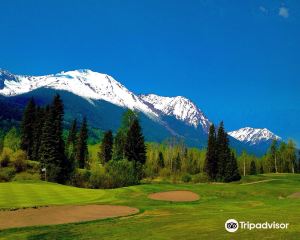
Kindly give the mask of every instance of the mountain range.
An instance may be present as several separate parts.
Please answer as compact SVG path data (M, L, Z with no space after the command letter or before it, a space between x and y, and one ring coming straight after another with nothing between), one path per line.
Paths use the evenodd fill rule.
M65 118L66 122L70 122L73 117L79 118L86 115L92 127L99 128L103 130L111 129L115 131L119 127L121 116L126 109L131 109L139 112L145 136L148 141L156 141L160 142L173 136L183 139L190 146L204 147L206 144L209 128L212 123L205 115L197 105L190 100L182 96L170 97L160 96L153 94L148 94L138 95L132 92L119 82L109 75L96 72L86 69L77 70L42 76L36 76L16 75L4 70L0 70L0 118L18 118L25 105L29 98L34 97L39 104L45 104L50 101L54 94L58 93L62 96L65 106ZM273 139L281 140L282 139L267 129L258 129L248 127L229 132L230 144L239 151L243 150L260 155L264 153Z

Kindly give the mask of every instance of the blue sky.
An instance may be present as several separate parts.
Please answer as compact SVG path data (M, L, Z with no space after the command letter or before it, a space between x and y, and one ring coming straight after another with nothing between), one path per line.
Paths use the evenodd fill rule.
M0 7L0 67L15 73L36 75L54 73L64 70L87 68L112 75L135 93L153 93L170 96L183 95L194 101L213 122L224 120L226 129L231 130L246 126L266 128L285 138L291 137L300 143L300 24L300 4L299 0L289 1L273 1L256 0L240 1L188 0L182 1L170 0L81 0L50 0L39 1L29 0L0 0Z

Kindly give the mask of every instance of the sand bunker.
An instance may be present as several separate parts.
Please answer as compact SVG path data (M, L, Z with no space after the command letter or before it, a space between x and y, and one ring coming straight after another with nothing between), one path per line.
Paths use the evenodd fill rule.
M296 198L294 199L300 198L300 192L296 192L288 196L288 198Z
M162 192L150 194L148 197L151 199L158 200L166 201L183 202L187 202L199 200L199 195L190 191L170 191L166 192Z
M44 207L35 209L31 208L27 209L22 209L14 211L0 211L0 229L31 226L38 225L46 225L57 224L70 223L100 219L116 217L125 216L131 215L139 212L139 210L135 208L124 206L98 205L88 205L84 206L62 206Z

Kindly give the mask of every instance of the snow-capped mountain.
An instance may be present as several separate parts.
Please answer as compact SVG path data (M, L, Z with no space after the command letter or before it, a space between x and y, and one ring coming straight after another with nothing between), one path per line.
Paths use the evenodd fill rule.
M161 141L174 136L184 139L188 145L192 146L205 147L207 140L207 135L211 123L201 110L190 100L182 96L172 97L164 97L153 94L145 95L137 95L126 88L126 87L109 75L96 72L89 70L77 70L42 76L34 76L16 75L0 69L0 117L19 120L28 99L33 97L41 104L46 104L50 102L54 94L59 92L65 104L66 122L70 121L74 118L88 117L90 125L96 128L117 130L123 113L127 108L140 111L143 126L143 130L148 141ZM256 129L248 127L229 132L230 137L231 135L230 143L239 150L246 149L255 153L263 154L269 145L270 141L274 138L280 140L280 138L266 129Z
M122 107L140 111L148 116L157 120L160 120L160 116L164 115L173 116L177 119L187 124L196 128L200 125L206 134L211 124L198 107L188 99L180 96L171 98L172 97L163 97L152 94L139 96L130 91L123 85L107 74L98 73L87 69L83 69L42 76L36 76L14 75L4 70L0 70L0 95L9 96L15 96L33 91L40 88L47 88L67 91L84 98L92 102L92 100L103 100Z
M201 110L192 102L188 99L184 97L180 96L174 97L164 97L153 94L147 95L140 95L139 97L150 106L166 115L173 116L177 119L182 121L196 128L200 125L207 134L211 123L205 116Z
M141 99L112 77L108 75L85 69L83 70L77 70L42 76L35 76L13 75L4 70L0 71L0 81L2 78L2 86L0 90L0 94L6 96L14 96L26 93L41 88L47 88L67 91L89 100L104 100L119 106L135 110L141 111L151 116L158 116L157 113L147 106Z
M260 143L262 142L266 142L274 140L272 139L281 140L281 138L265 128L261 129L257 128L246 127L235 131L228 132L229 135L238 140L242 142L245 142L251 145L255 145Z

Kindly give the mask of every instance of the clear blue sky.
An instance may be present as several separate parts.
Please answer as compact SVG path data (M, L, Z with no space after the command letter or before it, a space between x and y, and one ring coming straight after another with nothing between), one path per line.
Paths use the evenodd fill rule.
M37 1L29 0L0 0L0 7L0 67L19 74L46 74L81 68L87 68L112 75L135 93L155 93L168 96L183 95L194 101L213 122L224 120L228 130L233 130L244 126L265 127L285 138L290 137L300 142L300 1L250 0L246 1L180 0L106 0L50 0Z

